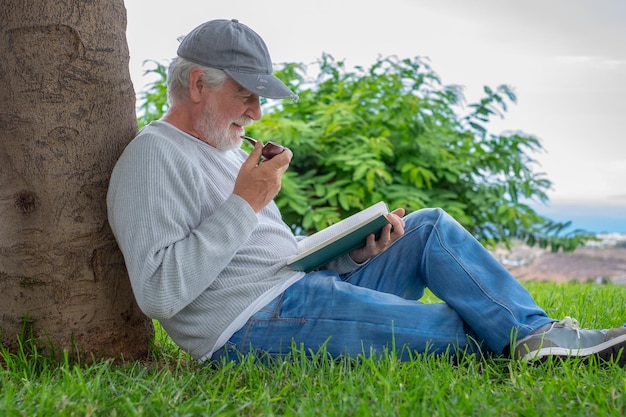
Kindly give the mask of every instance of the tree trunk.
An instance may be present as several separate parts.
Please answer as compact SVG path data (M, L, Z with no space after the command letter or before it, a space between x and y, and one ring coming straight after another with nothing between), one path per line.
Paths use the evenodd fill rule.
M125 36L126 11L122 0L0 0L0 182L0 330L2 344L13 351L25 323L37 338L74 353L108 357L136 358L145 355L153 329L150 321L139 311L133 296L122 256L108 226L105 200L110 172L123 149L136 133L135 97L128 69L128 49Z

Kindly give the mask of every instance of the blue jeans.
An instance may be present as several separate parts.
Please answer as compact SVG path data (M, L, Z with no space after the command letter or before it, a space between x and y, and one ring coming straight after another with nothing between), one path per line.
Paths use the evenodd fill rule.
M405 216L405 234L384 252L353 272L343 275L328 270L309 273L253 316L242 329L236 332L225 346L214 353L214 360L224 356L237 360L237 352L246 353L253 351L271 355L284 355L292 352L292 343L314 351L323 346L330 355L380 354L394 347L402 359L409 358L408 351L423 353L485 352L500 354L511 343L512 337L522 338L534 329L552 321L542 309L538 307L530 295L498 261L456 221L441 209L424 209ZM418 301L423 295L425 288L429 288L443 303L422 303Z

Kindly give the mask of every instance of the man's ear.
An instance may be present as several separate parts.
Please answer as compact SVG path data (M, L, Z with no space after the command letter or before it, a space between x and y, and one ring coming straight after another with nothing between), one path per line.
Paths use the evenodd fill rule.
M192 102L197 102L201 101L203 93L206 93L206 84L202 81L203 70L198 67L191 70L189 74L189 97Z

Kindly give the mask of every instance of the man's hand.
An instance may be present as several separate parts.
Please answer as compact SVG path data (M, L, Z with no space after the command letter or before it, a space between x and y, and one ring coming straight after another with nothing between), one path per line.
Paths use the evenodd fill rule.
M287 169L293 155L291 151L287 149L269 160L259 163L263 147L263 144L259 141L247 159L243 164L238 174L234 187L233 193L246 200L255 212L259 212L264 207L277 195L281 187L281 179L282 175Z
M401 207L386 215L390 222L391 223L384 226L378 239L376 239L374 234L371 234L367 237L365 246L350 252L350 257L357 263L362 263L374 256L383 252L396 240L404 234L404 228L405 224L402 218L406 211Z

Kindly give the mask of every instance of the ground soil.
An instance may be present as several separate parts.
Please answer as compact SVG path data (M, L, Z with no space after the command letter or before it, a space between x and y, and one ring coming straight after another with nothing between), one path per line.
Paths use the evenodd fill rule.
M573 280L583 282L592 281L600 283L607 283L626 284L626 248L617 247L597 248L581 247L572 252L561 252L553 253L549 251L524 247L516 247L509 251L497 251L496 255L512 274L521 281L531 280L564 282Z

